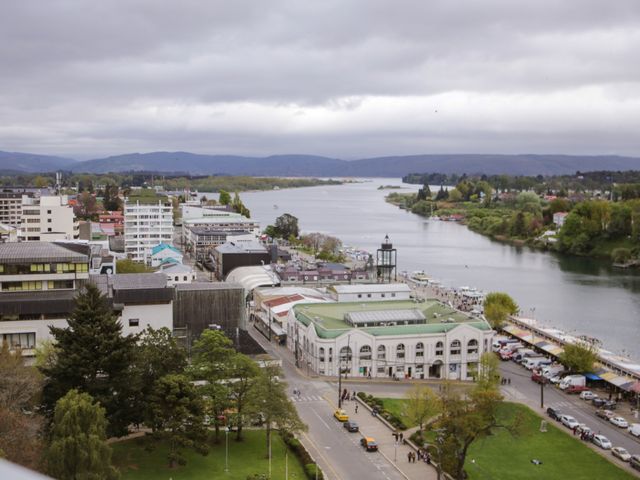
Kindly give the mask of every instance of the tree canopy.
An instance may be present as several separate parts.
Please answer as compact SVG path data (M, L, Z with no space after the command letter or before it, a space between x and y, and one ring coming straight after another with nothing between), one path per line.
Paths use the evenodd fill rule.
M593 371L594 364L597 359L597 346L592 343L583 341L571 344L565 344L562 352L559 357L560 362L571 372L580 373L587 373Z
M484 306L484 313L485 317L494 328L500 328L507 319L509 315L514 315L520 310L517 304L508 294L500 292L491 292L485 297Z

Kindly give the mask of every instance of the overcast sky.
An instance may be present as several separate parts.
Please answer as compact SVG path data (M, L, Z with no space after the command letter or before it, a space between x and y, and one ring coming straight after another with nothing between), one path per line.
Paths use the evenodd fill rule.
M280 153L304 153L350 158L395 154L440 153L613 153L640 156L640 4L636 1L541 0L399 1L353 0L291 1L39 0L6 0L0 8L0 149L72 156L82 158L137 151L184 150L198 153L264 155Z

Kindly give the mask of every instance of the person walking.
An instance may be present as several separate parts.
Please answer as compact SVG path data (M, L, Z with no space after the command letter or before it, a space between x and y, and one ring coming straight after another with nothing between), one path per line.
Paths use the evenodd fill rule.
M409 452L407 453L408 463L411 463L411 452Z
M355 412L357 415L358 411L358 404L356 404L355 407Z

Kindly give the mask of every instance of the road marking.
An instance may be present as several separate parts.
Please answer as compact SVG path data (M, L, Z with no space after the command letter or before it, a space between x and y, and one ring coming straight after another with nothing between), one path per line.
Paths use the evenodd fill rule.
M337 473L333 467L331 463L324 454L318 447L314 441L304 432L302 432L302 434L308 442L310 442L323 460L325 461L327 467L331 470L334 475L336 480L341 480L341 478Z
M311 410L317 417L325 426L327 429L331 430L330 426L326 423L324 419L319 415L315 409L311 408Z

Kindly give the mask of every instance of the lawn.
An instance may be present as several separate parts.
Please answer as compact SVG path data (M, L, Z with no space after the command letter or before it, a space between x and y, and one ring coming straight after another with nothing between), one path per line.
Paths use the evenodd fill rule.
M406 415L405 411L407 407L408 403L408 399L394 398L382 398L384 408L402 420L403 423L409 428L418 426L412 422L410 418ZM428 418L430 418L438 413L435 409Z
M245 480L249 474L260 473L268 473L268 461L266 457L266 440L264 430L250 430L243 432L245 438L243 442L236 442L233 436L229 435L229 472L225 474L225 448L224 435L220 444L212 444L209 454L205 456L186 450L187 465L171 469L167 467L167 447L161 444L151 452L145 450L145 444L148 440L143 438L124 441L112 445L114 465L120 469L123 480L147 480L164 479L183 480L216 479ZM272 437L272 478L285 478L285 446L278 434L274 433ZM292 480L302 480L306 478L301 464L290 451L288 457L288 478Z
M512 403L504 403L499 416L506 420L513 418L519 411L523 417L523 429L521 435L515 437L503 430L496 431L494 435L477 441L472 445L467 456L466 470L471 480L507 480L516 479L520 480L533 479L557 480L576 479L634 479L634 476L621 469L590 449L578 439L573 437L564 427L558 427L555 421L548 421L547 433L540 432L540 424L543 419L526 406ZM539 459L543 464L537 465L531 463L531 459Z

